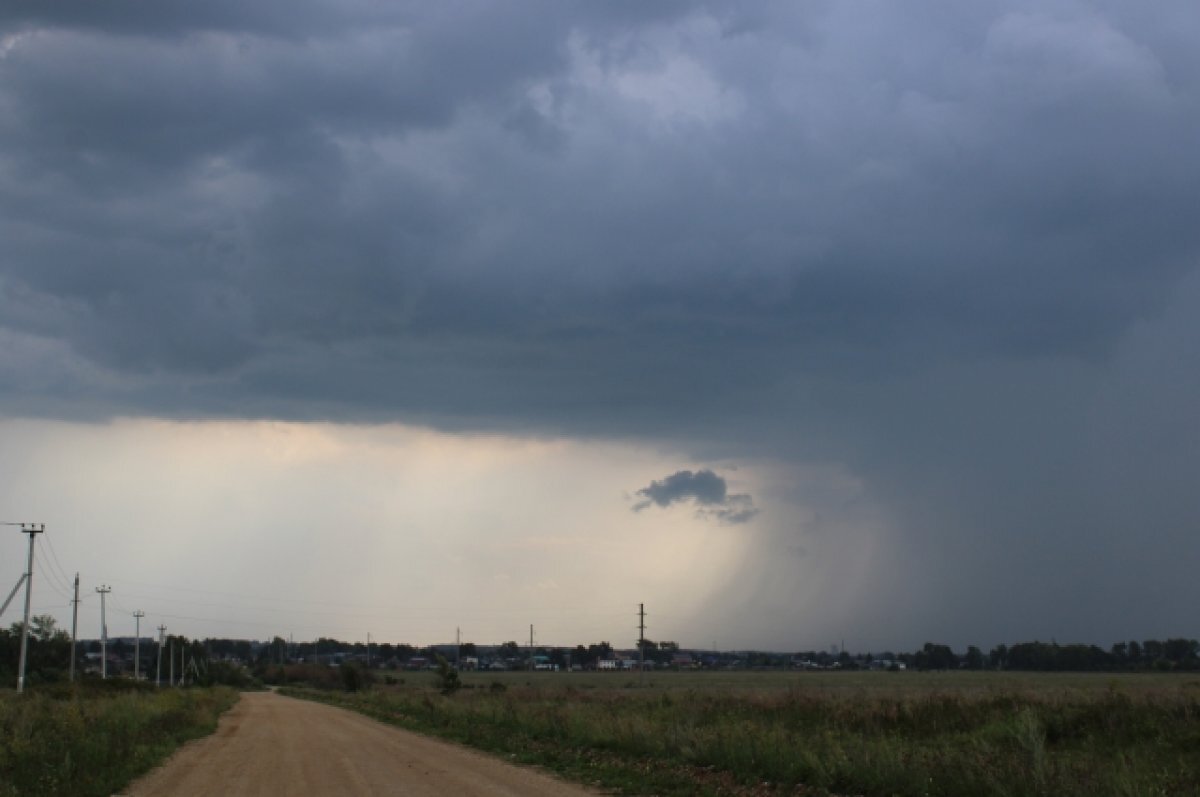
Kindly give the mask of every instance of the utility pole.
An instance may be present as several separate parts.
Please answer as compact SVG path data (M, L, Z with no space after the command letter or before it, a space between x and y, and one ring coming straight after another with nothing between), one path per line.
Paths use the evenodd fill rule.
M142 610L136 610L133 614L136 623L135 640L135 681L140 680L140 619L146 615Z
M71 653L69 682L73 682L75 678L77 634L77 623L78 607L80 602L79 595L79 585L80 581L78 571L74 580L74 590L72 628L71 637Z
M169 653L169 686L174 686L174 638L172 638L170 642Z
M645 628L645 618L644 603L639 603L639 658L639 667L643 677L645 670L645 640L644 636Z
M106 679L107 675L107 635L105 605L105 596L111 591L111 587L103 585L94 589L101 595L102 620L101 636L102 656L102 679Z
M461 670L461 632L460 628L456 627L456 669Z
M530 628L529 651L529 670L534 670L534 627L531 623Z
M367 668L369 671L371 664L371 635L369 631L367 634Z
M165 625L161 624L158 628L160 634L159 639L157 655L156 676L156 686L160 688L161 686L161 663L164 634L166 629Z
M24 685L28 643L31 600L31 591L33 576L33 568L35 535L44 532L44 524L29 524L21 523L21 532L29 534L29 549L25 583L26 589L24 611L24 616L19 657L18 680L17 693L23 692Z

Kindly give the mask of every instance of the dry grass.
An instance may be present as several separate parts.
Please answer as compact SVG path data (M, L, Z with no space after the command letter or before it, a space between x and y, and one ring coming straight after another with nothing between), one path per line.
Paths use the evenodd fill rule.
M585 782L598 782L631 793L825 793L883 795L1170 795L1200 792L1200 680L1190 676L1150 675L1107 676L980 673L688 673L646 674L465 674L467 688L448 698L434 692L431 675L407 676L408 683L357 695L323 692L324 698L400 724L550 767Z
M111 681L102 688L35 690L20 696L10 691L0 692L0 795L109 795L158 763L184 741L213 731L219 715L236 701L237 694L229 689L116 689Z

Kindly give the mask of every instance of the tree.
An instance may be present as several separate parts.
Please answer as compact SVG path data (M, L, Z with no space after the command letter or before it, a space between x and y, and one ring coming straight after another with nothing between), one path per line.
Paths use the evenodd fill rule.
M920 651L916 653L914 658L916 667L923 670L938 669L948 669L957 668L958 660L956 656L948 646L927 642Z
M69 667L71 651L69 634L57 629L55 619L48 615L38 615L30 618L26 666L26 676L30 684L63 680ZM0 631L0 673L6 683L16 675L23 624L17 621L8 631Z
M56 621L54 617L49 615L38 615L32 617L30 621L30 635L34 640L46 642L56 639L61 639L69 641L69 635L64 631L58 630L56 626Z
M968 647L965 659L965 665L968 669L977 670L983 669L984 665L984 657L981 650L976 646L972 645Z
M1170 638L1165 641L1163 648L1165 658L1180 667L1192 667L1197 657L1197 640L1178 638Z
M589 644L587 650L589 659L593 661L612 658L613 653L613 649L610 643L606 641L597 643Z

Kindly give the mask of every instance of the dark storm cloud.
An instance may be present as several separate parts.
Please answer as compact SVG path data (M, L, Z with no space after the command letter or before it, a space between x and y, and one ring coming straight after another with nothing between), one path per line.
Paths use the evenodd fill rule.
M702 516L714 518L724 524L738 524L747 522L758 513L749 494L728 494L726 480L712 471L705 469L698 471L684 470L678 471L661 480L652 481L650 485L638 490L636 494L644 499L634 505L633 511L641 511L653 506L664 508L676 503L691 502L699 507L697 513Z
M648 486L638 490L636 494L646 499L633 506L635 511L640 511L652 505L663 507L682 501L693 501L704 506L724 504L728 498L726 480L710 470L693 471L682 470L668 476L662 480L655 480Z
M1200 457L1190 410L1198 388L1180 366L1197 331L1200 163L1193 140L1200 125L1200 13L1183 1L1139 7L1108 3L766 3L733 13L703 4L244 3L9 3L0 14L0 329L0 405L10 414L218 416L421 422L442 426L665 440L706 456L837 463L863 480L863 497L829 509L850 518L872 502L889 518L891 565L871 577L904 598L924 637L987 625L1003 637L1008 616L1039 616L1049 636L1159 633L1145 624L1183 622L1183 596L1149 591L1108 607L1104 629L1085 606L1112 603L1106 586L1126 567L1181 585L1199 548L1177 531L1200 523L1200 509L1176 478ZM811 543L790 531L749 562L788 588L778 551ZM859 621L885 630L897 624L868 605ZM1130 508L1150 504L1154 521L1137 529ZM1131 559L1128 539L1146 537Z

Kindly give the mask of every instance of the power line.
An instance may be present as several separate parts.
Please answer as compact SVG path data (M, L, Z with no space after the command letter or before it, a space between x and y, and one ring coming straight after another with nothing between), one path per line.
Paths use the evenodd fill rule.
M64 598L70 600L70 589L49 564L49 558L45 556L41 557L44 565L43 572L47 577L47 586ZM48 550L41 543L39 538L36 547L44 553Z
M172 598L133 592L125 589L125 584L164 590L174 593L187 592L241 599L237 604L207 604L212 605L223 605L241 610L246 608L245 599L270 603L305 604L343 609L360 609L384 611L393 617L398 612L427 616L433 613L443 613L454 616L460 616L460 611L436 606L419 606L410 604L401 609L379 603L346 603L337 601L261 595L159 584L129 579L121 579L113 582L122 588L122 594L158 600L195 603L182 598ZM522 613L544 613L548 611L560 612L574 616L581 614L607 614L625 611L628 605L612 604L597 606L594 602L575 606L558 604L552 607L534 605L514 607L510 610L495 610L479 609L474 612L480 616L503 615L518 615ZM327 612L346 617L345 611ZM254 607L263 610L269 610L265 607Z
M129 610L115 598L109 598L113 603L115 608L119 611L126 614L131 614L133 613Z
M46 544L48 546L53 564L57 569L59 574L64 582L69 583L70 579L67 574L67 571L62 567L55 550L53 542L52 535L44 535Z

